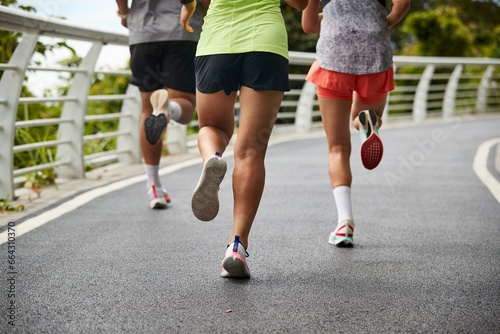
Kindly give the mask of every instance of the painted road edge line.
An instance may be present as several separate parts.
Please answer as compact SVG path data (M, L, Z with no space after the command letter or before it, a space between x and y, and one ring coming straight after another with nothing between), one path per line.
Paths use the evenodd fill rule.
M90 190L71 199L62 203L55 207L27 220L16 226L16 238L35 229L67 213L72 211L85 204L99 197L109 193L126 187L136 183L147 179L146 174L142 174ZM201 158L195 158L169 166L164 167L160 169L160 175L165 175L176 171L202 162ZM0 245L8 241L8 230L0 233Z
M496 138L487 141L481 144L477 150L474 158L473 165L473 169L478 177L485 185L490 191L500 204L500 183L495 176L491 174L488 168L488 158L492 147L500 143L500 138Z

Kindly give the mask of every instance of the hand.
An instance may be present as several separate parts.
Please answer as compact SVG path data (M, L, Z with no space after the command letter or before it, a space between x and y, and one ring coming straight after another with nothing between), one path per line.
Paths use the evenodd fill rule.
M127 20L128 19L125 18L121 19L121 23L123 27L124 26L126 28L128 28L127 24Z
M196 0L192 2L187 4L184 4L181 13L180 21L183 29L189 32L193 32L193 28L189 25L189 21L193 14L196 8Z

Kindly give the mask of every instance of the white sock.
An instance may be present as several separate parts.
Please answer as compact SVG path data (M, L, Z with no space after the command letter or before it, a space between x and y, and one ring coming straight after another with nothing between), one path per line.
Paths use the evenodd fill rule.
M338 220L339 222L345 219L353 219L351 200L351 188L347 186L340 186L333 189L333 193L338 213Z
M182 110L180 105L177 102L168 100L168 116L169 120L177 121L181 118L182 114Z
M148 189L150 185L154 183L156 187L157 188L161 188L161 183L159 175L159 165L151 165L145 164L145 168L148 180Z

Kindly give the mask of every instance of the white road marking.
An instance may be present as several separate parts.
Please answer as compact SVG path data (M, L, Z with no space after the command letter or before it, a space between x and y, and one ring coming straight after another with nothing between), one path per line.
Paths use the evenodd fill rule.
M487 166L489 153L494 145L500 144L500 138L496 138L487 141L481 144L476 152L476 154L473 163L473 169L478 177L486 186L490 191L500 204L500 183L495 176L490 173Z
M29 219L14 227L16 238L37 228L71 211L76 209L93 200L108 193L118 190L147 179L147 177L144 173L143 175L136 176L88 191L69 200L64 202L56 207L49 210L41 214ZM164 167L160 169L159 174L164 175L174 172L183 168L191 166L202 162L201 158L195 158L169 166ZM8 230L0 233L0 245L8 241L8 237Z

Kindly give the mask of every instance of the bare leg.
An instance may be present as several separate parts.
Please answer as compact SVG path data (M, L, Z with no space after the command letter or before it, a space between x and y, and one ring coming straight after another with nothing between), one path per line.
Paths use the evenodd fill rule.
M352 176L350 166L350 161L351 147L349 123L350 112L352 100L342 100L326 98L319 98L320 109L324 128L327 137L328 147L328 164L330 181L333 189L339 186L351 186L352 180Z
M233 229L229 244L234 240L235 235L239 235L243 245L246 249L248 245L248 238L263 192L265 180L265 170L264 161L270 136L284 93L275 91L255 91L247 87L241 87L240 96L241 111L240 118L240 125L234 151L235 165L233 175L234 217Z
M235 91L228 96L222 91L212 94L204 94L197 91L198 117L200 126L200 130L198 136L198 147L203 160L206 161L218 151L222 154L225 150L234 132L234 106L237 95Z
M168 88L169 98L171 102L175 102L179 104L182 110L182 114L180 118L175 121L182 124L188 124L192 119L196 102L196 95L194 94L184 92Z
M140 145L145 164L150 165L159 165L160 160L162 152L162 141L160 141L154 145L152 145L147 141L144 127L144 123L147 118L152 114L153 110L150 99L152 92L141 92L141 114L139 136Z
M150 100L151 94L154 92L141 92L141 108L140 131L139 139L140 141L140 145L144 161L148 165L159 165L162 153L163 144L162 140L152 146L147 140L144 125L145 120L152 114L153 110ZM194 94L187 93L175 90L168 89L170 100L176 102L181 106L182 114L181 119L178 120L179 123L186 124L190 122L193 116L196 99Z

